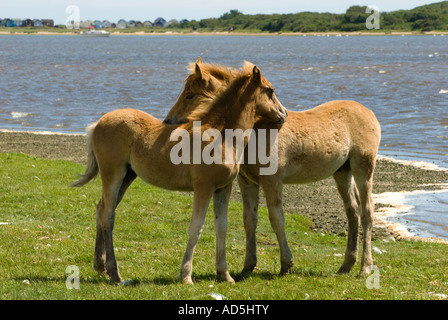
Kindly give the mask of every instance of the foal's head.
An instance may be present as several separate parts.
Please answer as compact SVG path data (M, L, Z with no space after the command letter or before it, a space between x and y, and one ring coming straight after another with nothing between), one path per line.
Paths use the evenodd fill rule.
M251 98L255 104L255 123L259 122L272 123L279 125L281 125L285 122L288 113L287 111L277 98L275 94L275 89L271 83L262 75L260 69L256 66L249 62L245 62L242 71L248 74L251 82L250 85L254 90Z
M209 105L229 84L237 76L237 71L222 66L202 63L202 58L198 57L197 62L189 64L190 75L185 79L184 87L175 104L168 113L163 122L167 124L176 124L183 123L188 121L188 117L194 109L201 113L201 109Z

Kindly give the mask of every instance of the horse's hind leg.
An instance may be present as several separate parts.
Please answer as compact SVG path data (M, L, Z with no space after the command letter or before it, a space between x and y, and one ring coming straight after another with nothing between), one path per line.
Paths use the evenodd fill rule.
M116 206L120 203L127 189L132 183L135 179L136 179L137 175L130 167L129 169L128 167L127 172L122 182L121 186L119 190Z
M94 268L97 272L101 274L106 272L106 255L105 244L101 224L99 218L103 213L97 213L97 229L95 250L94 259ZM117 206L123 197L126 190L136 177L135 173L132 169L128 169L127 173L123 181L119 190L118 196L115 207ZM101 199L97 207L97 211L102 210L103 206L103 200Z
M99 218L102 213L98 213L103 210L103 201L101 198L97 206L97 210L96 208L97 213L96 234L95 250L94 255L94 269L100 274L106 273L106 256L105 243L101 223Z
M345 211L348 221L348 231L346 251L343 263L338 272L339 274L344 273L348 273L356 262L358 253L358 239L359 225L358 204L359 202L358 193L352 177L349 162L347 162L344 166L339 169L333 176L344 204Z
M103 192L102 197L97 207L97 233L95 249L94 263L94 267L98 272L103 273L105 269L113 282L120 282L121 278L119 274L114 252L112 231L113 233L116 206L121 199L125 190L130 183L128 183L124 190L122 189L124 178L126 175L127 171L118 169L109 171L107 175L101 172L103 188Z
M231 183L223 188L219 189L215 191L213 196L214 204L215 221L216 243L216 269L219 280L234 283L234 281L230 275L227 268L226 257L226 242L227 226L228 206L232 185Z
M373 223L374 206L372 197L373 179L373 174L376 162L376 157L374 156L364 155L359 157L358 161L351 160L350 165L351 163L352 172L359 192L360 204L361 222L363 229L363 250L361 264L361 268L359 276L361 276L368 274L368 269L373 263L371 251L371 234Z
M243 218L246 235L246 255L242 273L251 273L257 264L256 243L256 231L258 219L259 191L259 186L247 180L239 174L238 178L238 182L241 192L243 200Z

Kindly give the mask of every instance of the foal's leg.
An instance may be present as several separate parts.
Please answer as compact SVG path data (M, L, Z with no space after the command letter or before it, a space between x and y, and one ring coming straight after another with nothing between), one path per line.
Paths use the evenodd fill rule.
M101 223L99 217L103 214L99 212L103 210L103 201L101 198L96 209L97 214L96 231L96 238L94 256L94 269L100 274L106 273L106 254L105 245Z
M97 207L97 233L95 249L94 264L94 268L101 274L105 269L113 282L121 282L122 280L119 274L114 252L112 231L113 233L115 214L115 209L118 203L119 194L126 171L121 170L117 170L114 172L110 172L107 176L103 174L102 175L103 192L102 197Z
M342 265L338 271L338 273L348 273L356 262L358 253L358 239L359 225L358 204L359 202L357 190L352 177L349 164L347 163L333 175L335 181L339 192L343 201L346 215L348 220L348 228L347 245L345 253L345 257Z
M243 271L243 273L251 273L257 264L256 243L256 231L258 219L259 190L259 186L247 180L239 174L238 178L238 182L241 192L243 200L243 218L246 235L246 253Z
M216 243L216 267L217 273L219 280L234 283L234 281L230 275L227 268L226 257L226 245L227 223L228 204L232 187L232 183L223 188L219 189L215 191L213 196L214 204L215 221Z
M195 187L194 191L193 210L192 217L189 228L189 237L186 250L183 258L181 266L180 275L182 281L187 284L193 284L191 277L192 271L192 263L194 251L196 245L201 235L204 226L205 218L209 203L211 199L214 189L207 185L208 186Z
M359 276L363 276L368 274L368 267L373 265L373 261L371 251L371 235L374 210L374 206L372 196L373 178L373 174L375 166L375 156L367 156L360 156L360 161L357 162L351 161L351 165L354 178L359 191L360 205L361 221L363 229L363 250L361 264L361 268Z
M128 167L127 172L122 182L121 186L119 190L116 206L120 203L124 195L124 194L128 188L136 178L138 176L137 175L130 167L129 169Z
M281 266L280 275L289 273L293 265L292 256L290 249L287 242L285 230L285 221L283 209L282 194L282 189L283 183L276 176L264 176L261 180L261 185L265 195L269 213L269 217L271 225L277 237L278 243L279 241Z

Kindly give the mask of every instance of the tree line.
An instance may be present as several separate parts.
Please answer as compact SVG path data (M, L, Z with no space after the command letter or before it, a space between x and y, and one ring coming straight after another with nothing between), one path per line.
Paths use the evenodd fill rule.
M324 32L337 31L341 32L362 31L366 31L366 19L371 15L370 10L366 11L367 6L352 6L343 14L305 12L286 14L264 14L248 15L236 10L231 10L217 18L203 19L199 21L194 20L190 21L184 21L170 25L170 28L177 28L207 31L223 31L236 30L252 32ZM380 12L380 28L384 31L430 31L435 30L444 31L448 30L448 1L441 2L418 7L410 10L400 10L389 12Z

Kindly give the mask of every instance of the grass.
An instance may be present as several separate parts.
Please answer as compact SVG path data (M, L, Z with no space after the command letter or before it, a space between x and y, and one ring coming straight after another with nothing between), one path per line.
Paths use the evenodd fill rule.
M245 248L245 237L242 220L242 204L232 201L229 208L229 230L227 240L227 260L230 272L236 281L235 285L217 282L215 275L215 241L212 208L208 212L204 231L196 250L193 265L194 286L182 285L177 277L187 240L187 230L190 219L192 196L162 190L145 184L139 179L131 186L117 210L114 237L116 255L121 275L133 283L128 286L120 286L110 283L106 277L96 274L92 266L95 235L95 208L101 194L101 182L96 181L82 188L67 187L84 168L72 162L55 160L45 160L20 154L1 153L0 158L0 222L8 224L0 224L0 299L212 299L210 293L221 293L227 300L243 299L439 299L448 297L448 259L446 244L401 241L395 242L374 241L373 246L381 250L382 254L374 253L375 264L379 269L379 289L367 289L365 278L357 278L359 262L349 275L334 275L342 262L346 241L344 237L312 232L310 220L296 213L286 213L287 234L295 264L291 274L281 277L277 275L280 269L278 244L269 224L267 209L261 207L257 237L258 243L258 266L252 275L243 277L240 272L243 267ZM71 274L66 272L67 267L75 265L79 270L79 289L67 290L66 281Z

